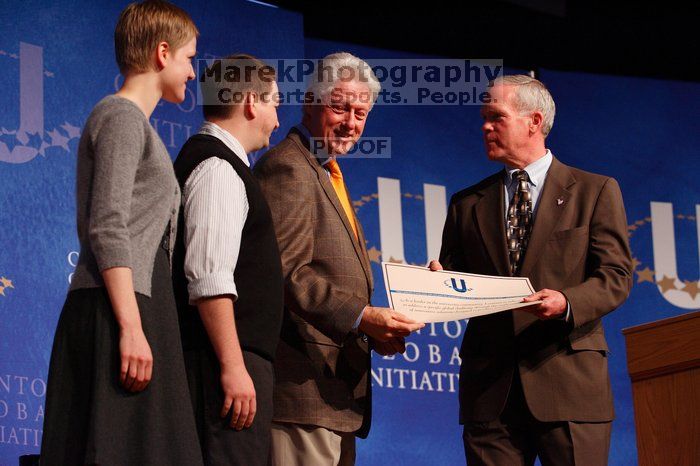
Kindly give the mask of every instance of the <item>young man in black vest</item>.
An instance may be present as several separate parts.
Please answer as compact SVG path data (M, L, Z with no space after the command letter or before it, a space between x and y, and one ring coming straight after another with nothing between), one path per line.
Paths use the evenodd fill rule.
M272 363L280 332L283 308L283 281L278 247L268 205L250 169L247 154L267 146L271 134L279 125L277 117L278 95L274 69L249 55L235 55L212 63L201 79L204 123L200 131L185 143L175 162L175 171L183 193L173 270L188 377L205 465L267 465L270 440L273 378Z

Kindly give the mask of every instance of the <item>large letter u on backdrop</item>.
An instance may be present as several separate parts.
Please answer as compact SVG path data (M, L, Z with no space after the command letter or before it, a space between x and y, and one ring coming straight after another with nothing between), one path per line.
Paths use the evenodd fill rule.
M668 302L675 306L686 309L700 309L700 293L693 298L689 293L681 290L685 285L678 276L674 224L673 207L672 203L660 202L651 202L652 233L655 276L657 282L670 278L675 279L675 288L664 291L659 288L662 295ZM696 220L698 232L698 244L700 252L700 205L696 205Z
M4 144L0 146L0 162L7 162L16 164L28 162L36 157L40 149L26 145L29 139L29 135L38 135L41 140L44 136L43 53L42 47L20 42L19 105L20 122L16 134L16 139L23 144L9 148ZM10 126L3 122L0 122L0 126Z

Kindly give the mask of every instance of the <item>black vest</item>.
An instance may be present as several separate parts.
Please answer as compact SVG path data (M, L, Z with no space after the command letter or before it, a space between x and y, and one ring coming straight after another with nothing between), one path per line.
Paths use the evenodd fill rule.
M269 207L258 183L249 167L217 137L199 134L187 139L174 164L176 175L182 190L191 172L202 162L211 157L218 157L230 163L244 184L249 207L247 216L242 232L241 245L234 275L238 298L234 305L235 320L241 348L255 353L268 360L273 360L280 333L283 310L284 289L280 256ZM184 212L181 206L178 227L178 231L173 260L173 279L184 350L208 348L210 343L196 307L188 305L187 280L184 273L185 246L184 241Z

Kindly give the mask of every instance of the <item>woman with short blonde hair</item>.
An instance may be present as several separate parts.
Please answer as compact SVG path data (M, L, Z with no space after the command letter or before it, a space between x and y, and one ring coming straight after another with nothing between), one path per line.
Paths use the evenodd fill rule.
M56 329L49 370L41 465L140 465L202 465L202 460L188 391L170 271L180 194L169 153L148 120L160 99L179 104L184 100L187 81L195 78L191 61L196 51L197 28L185 11L164 1L150 0L129 5L121 14L115 32L115 55L125 81L119 91L100 100L89 116L82 133L77 156L77 226L81 249L78 264Z

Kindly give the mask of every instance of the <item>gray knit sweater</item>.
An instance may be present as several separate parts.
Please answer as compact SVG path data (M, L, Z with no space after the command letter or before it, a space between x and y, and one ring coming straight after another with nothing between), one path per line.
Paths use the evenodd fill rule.
M180 201L180 193L170 157L163 143L143 113L132 101L111 94L100 101L89 116L79 143L77 166L77 226L81 249L78 263L71 282L71 290L104 286L100 271L117 266L132 268L135 291L150 297L153 267L156 252L170 221L170 251L172 255Z

